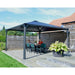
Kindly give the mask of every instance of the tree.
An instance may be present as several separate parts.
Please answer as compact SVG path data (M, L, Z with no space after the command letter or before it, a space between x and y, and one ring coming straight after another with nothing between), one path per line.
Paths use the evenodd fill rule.
M5 26L3 26L3 28L0 32L0 42L5 42L6 35L5 30Z
M4 25L2 30L5 30L5 26Z

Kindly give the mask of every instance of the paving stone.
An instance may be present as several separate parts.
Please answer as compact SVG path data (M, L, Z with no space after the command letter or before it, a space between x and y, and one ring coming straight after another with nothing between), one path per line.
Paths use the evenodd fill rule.
M38 54L34 53L35 52L29 53L31 52L26 52L27 56L27 57L26 61L24 58L23 60L23 50L11 50L7 51L3 51L3 52L17 60L25 65L29 67L75 67L75 52L70 53L73 55L71 56L57 57L55 57L51 54L53 53L41 54L42 55Z

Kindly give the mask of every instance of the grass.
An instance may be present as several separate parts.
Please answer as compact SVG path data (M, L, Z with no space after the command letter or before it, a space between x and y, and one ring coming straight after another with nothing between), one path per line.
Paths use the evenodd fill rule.
M27 67L16 60L11 57L0 51L0 67Z

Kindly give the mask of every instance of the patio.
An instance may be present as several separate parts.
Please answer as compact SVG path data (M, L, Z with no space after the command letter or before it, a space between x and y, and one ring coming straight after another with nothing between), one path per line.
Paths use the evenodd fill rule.
M29 67L75 67L75 52L70 53L73 55L71 56L58 57L54 57L52 54L52 52L46 54L38 55L40 54L34 54L32 51L32 53L26 52L27 56L27 57L31 57L32 55L32 57L33 58L29 58L26 60L23 59L23 50L14 50L10 51L12 50L6 51L3 50L4 53L12 57L25 65ZM37 56L33 57L35 55Z

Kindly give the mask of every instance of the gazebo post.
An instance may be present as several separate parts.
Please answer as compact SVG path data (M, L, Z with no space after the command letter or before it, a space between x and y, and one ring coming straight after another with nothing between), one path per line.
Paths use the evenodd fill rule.
M40 35L41 37L41 32L39 30L39 39L41 39L41 38Z
M67 31L67 45L69 49L70 47L70 33L68 29ZM69 54L71 51L68 51Z
M26 59L26 26L24 24L24 49L23 54L23 58Z
M7 29L6 32L6 49L5 49L7 52Z
M67 31L67 45L69 49L70 47L70 33L68 29Z

